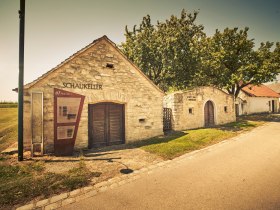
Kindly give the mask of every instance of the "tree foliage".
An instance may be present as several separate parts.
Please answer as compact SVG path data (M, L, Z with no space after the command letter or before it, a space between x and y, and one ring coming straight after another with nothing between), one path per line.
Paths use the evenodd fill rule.
M204 83L209 83L221 88L226 89L228 93L237 97L242 88L250 84L256 85L274 80L280 69L279 62L279 43L277 43L275 49L272 50L274 44L271 42L261 43L259 48L255 50L255 44L253 39L249 39L248 34L249 27L239 31L237 27L232 29L227 28L222 32L217 30L213 37L206 38L204 41L202 59L202 67L200 70L200 74L204 74L203 80L204 78Z
M150 16L148 15L144 17L138 28L136 24L131 32L126 26L126 41L122 43L121 47L126 56L134 62L155 83L165 90L169 87L183 88L190 85L193 80L199 59L197 48L198 43L201 38L205 36L203 32L203 26L195 23L198 12L188 13L184 10L182 10L180 18L173 15L167 20L163 22L158 21L156 25L152 25Z
M137 65L147 76L164 90L173 89L184 89L191 86L208 85L213 85L221 89L225 89L231 94L237 97L241 89L250 84L256 85L273 80L279 72L280 66L280 43L275 45L271 42L260 43L259 48L255 48L255 41L247 36L249 28L240 29L236 28L231 29L227 28L222 31L216 30L215 34L211 37L207 37L203 31L204 27L195 23L199 12L188 13L183 9L180 17L172 15L168 20L160 22L159 20L154 26L149 15L145 16L139 26L135 25L131 31L126 27L125 35L126 41L120 45L125 55Z

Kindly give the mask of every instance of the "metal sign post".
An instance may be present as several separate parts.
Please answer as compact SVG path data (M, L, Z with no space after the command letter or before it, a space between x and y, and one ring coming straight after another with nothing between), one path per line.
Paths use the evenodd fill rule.
M19 17L20 21L19 32L19 72L18 91L18 161L22 161L23 159L23 95L24 89L23 91L24 71L24 33L25 13L25 0L20 0L20 4Z

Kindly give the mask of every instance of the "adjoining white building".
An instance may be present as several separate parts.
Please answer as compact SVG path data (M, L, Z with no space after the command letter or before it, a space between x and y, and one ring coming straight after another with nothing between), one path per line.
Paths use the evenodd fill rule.
M280 95L268 87L264 85L255 86L253 85L249 85L245 87L244 87L240 93L238 98L235 103L235 107L237 115L242 115L258 113L272 113L279 112L279 101Z

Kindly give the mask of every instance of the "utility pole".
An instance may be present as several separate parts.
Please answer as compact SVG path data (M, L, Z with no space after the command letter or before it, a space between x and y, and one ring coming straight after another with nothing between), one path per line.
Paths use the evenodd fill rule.
M25 0L20 0L20 4L19 17L20 21L19 30L19 70L18 91L18 161L23 161L23 99L24 89L23 85L24 81L24 38L25 10Z

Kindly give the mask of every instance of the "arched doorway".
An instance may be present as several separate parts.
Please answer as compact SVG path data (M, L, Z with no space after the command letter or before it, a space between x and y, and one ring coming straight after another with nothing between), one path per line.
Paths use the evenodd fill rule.
M208 126L213 126L215 124L214 119L214 107L213 102L209 101L207 101L204 108L204 116L205 124L206 128Z

